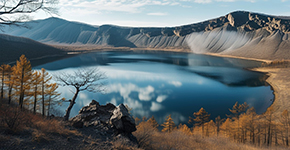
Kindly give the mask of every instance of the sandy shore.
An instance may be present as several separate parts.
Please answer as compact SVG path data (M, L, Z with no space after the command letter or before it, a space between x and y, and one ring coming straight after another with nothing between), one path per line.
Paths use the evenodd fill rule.
M267 67L263 68L256 68L251 70L267 73L269 76L270 77L266 80L272 87L274 92L275 98L274 102L272 105L272 106L274 109L274 116L279 117L284 110L286 110L290 111L290 93L289 95L290 87L290 69L288 68L272 68Z

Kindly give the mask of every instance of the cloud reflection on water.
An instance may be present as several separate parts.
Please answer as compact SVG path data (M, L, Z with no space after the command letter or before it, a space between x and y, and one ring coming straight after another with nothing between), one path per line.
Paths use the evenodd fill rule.
M218 115L225 115L235 102L243 103L245 101L256 107L258 112L262 112L272 103L268 100L273 97L270 88L256 83L255 79L264 83L264 78L260 78L261 74L245 71L240 68L244 62L249 66L258 64L256 62L252 63L243 60L235 61L232 59L227 59L201 55L187 54L164 54L136 54L111 52L105 53L98 53L86 54L46 64L35 68L43 67L51 69L49 72L54 74L60 71L66 71L66 73L71 73L79 67L85 67L89 69L92 67L99 67L101 71L106 72L107 78L107 90L105 95L97 93L81 92L71 113L71 116L75 116L82 107L89 104L93 98L103 104L110 102L116 105L122 103L126 104L133 109L130 113L135 117L142 118L143 116L148 117L154 116L160 124L170 113L176 124L187 122L188 116L192 116L193 112L197 111L203 106L214 118ZM73 97L74 88L69 87L60 87L59 90L65 98L69 99ZM60 108L64 111L68 104L66 104Z

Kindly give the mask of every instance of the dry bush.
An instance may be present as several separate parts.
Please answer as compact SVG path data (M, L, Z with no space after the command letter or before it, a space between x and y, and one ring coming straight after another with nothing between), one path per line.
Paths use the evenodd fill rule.
M25 114L17 107L8 107L3 105L1 108L0 114L1 124L4 128L7 128L14 132L21 131L23 129L23 125L25 122Z
M50 133L63 135L68 136L66 135L71 135L80 136L81 134L76 130L70 130L65 128L61 121L55 120L54 119L50 120L45 119L41 119L39 120L34 122L35 127L45 133Z
M290 67L290 60L273 60L275 61L267 62L263 63L262 66L263 67L270 67L281 68Z
M157 131L158 133L157 129L152 126L149 122L144 122L144 121L140 123L139 124L137 127L137 132L136 130L133 134L137 139L140 147L144 149L153 149L152 146L154 141L153 137L154 139L154 135Z
M115 140L111 142L113 146L113 149L116 150L142 150L136 147L137 146L128 145L128 141L127 141L123 139L119 139Z
M34 129L32 133L32 141L41 143L50 141L50 138L44 133L38 130Z

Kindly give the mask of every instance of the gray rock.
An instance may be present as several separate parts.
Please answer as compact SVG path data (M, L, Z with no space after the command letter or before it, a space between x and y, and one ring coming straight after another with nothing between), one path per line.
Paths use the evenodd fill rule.
M84 107L80 110L78 115L69 120L75 128L83 128L79 130L82 130L95 129L90 132L101 135L105 137L112 138L122 135L122 138L125 138L133 143L137 143L137 142L136 138L132 135L132 132L136 131L136 126L135 122L133 118L128 111L126 107L122 104L116 107L116 106L110 103L109 103L105 105L100 105L97 101L93 100L92 101L89 105Z
M110 124L111 124L118 130L120 130L126 132L132 132L136 131L136 127L135 122L133 118L129 113L126 107L122 104L120 104L113 112L113 114L110 119Z

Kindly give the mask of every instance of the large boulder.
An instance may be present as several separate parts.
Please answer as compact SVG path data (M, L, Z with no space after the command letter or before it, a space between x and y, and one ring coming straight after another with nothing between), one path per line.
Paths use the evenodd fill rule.
M110 124L112 124L116 129L126 133L130 133L136 131L136 128L135 121L131 115L129 113L126 107L122 104L121 104L115 108L113 112L113 114L110 119Z
M115 134L129 135L133 132L136 131L136 126L135 122L133 118L128 111L126 107L122 104L116 107L116 106L110 103L109 103L105 105L100 105L97 101L93 100L92 101L89 105L84 107L80 110L78 115L69 120L70 121L74 127L81 128L86 127L90 127L92 126L100 128L100 126L103 128L109 129Z

